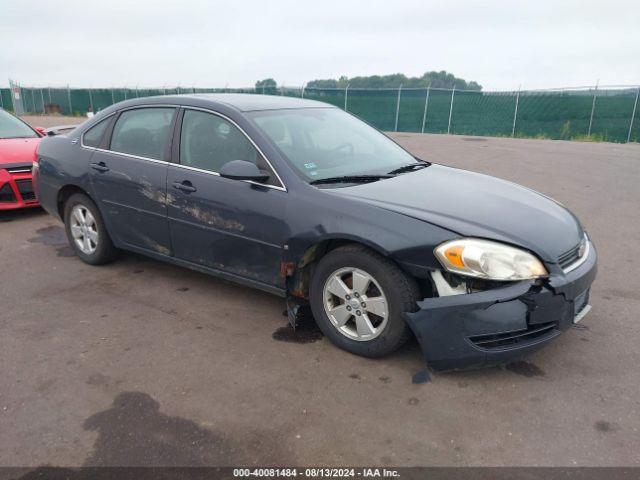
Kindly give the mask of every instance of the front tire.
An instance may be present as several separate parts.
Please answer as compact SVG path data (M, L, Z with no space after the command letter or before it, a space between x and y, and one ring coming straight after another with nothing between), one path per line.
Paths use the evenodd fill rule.
M110 262L116 258L117 250L114 246L107 231L101 215L95 203L86 195L78 193L69 197L65 204L64 213L65 229L69 243L79 258L86 263L93 265L100 265Z
M312 312L320 329L337 346L357 355L368 357L380 357L390 354L404 344L412 333L403 318L403 312L416 311L419 298L419 290L415 280L400 270L396 264L364 246L356 245L347 245L332 251L322 258L314 271L310 287L310 299Z

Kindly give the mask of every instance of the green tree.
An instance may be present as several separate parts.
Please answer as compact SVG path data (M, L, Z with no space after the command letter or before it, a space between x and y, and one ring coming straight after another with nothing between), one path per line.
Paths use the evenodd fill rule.
M272 78L268 78L266 79L257 81L255 85L256 91L260 93L271 94L275 94L277 91L277 82Z
M421 77L408 77L401 73L386 75L358 76L350 78L342 75L338 80L332 79L319 79L308 82L307 87L324 88L344 88L348 85L352 88L397 88L401 85L406 88L425 88L429 86L436 88L454 88L464 90L481 90L482 86L474 81L467 81L445 71L432 71L424 73Z

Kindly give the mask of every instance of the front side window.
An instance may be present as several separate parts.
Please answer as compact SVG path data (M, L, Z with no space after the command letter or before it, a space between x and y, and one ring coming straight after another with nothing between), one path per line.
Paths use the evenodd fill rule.
M271 175L267 183L273 185L279 185L267 163L245 134L234 125L220 116L205 112L194 110L185 110L182 124L180 150L180 161L182 165L218 173L226 163L236 160L244 160L255 164L262 170L268 171Z
M17 118L0 108L0 139L13 138L36 138L40 136L26 124Z
M375 175L382 175L399 168L416 162L415 158L387 137L360 120L336 108L307 108L299 109L262 111L249 113L257 125L280 150L293 166L309 181L318 180L340 176Z
M104 134L109 124L111 117L106 119L105 119L95 125L85 132L82 138L82 142L84 146L95 148L99 147Z
M110 148L114 152L123 153L158 160L164 160L166 146L171 134L171 126L175 108L142 108L123 112L119 117L114 127Z

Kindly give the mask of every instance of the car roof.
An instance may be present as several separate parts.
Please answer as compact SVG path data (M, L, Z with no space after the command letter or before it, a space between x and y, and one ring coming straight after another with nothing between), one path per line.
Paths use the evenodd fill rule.
M112 105L98 112L91 121L83 123L84 127L79 129L81 133L87 130L107 116L119 110L144 106L173 104L178 105L186 105L207 108L225 107L242 112L290 109L321 108L338 108L328 103L293 97L257 94L225 93L207 94L185 94L142 97L122 101Z
M225 104L241 111L253 111L283 109L310 108L321 108L332 107L332 105L312 100L293 97L272 95L233 93L218 93L216 94L189 94L174 96L182 98L191 98Z

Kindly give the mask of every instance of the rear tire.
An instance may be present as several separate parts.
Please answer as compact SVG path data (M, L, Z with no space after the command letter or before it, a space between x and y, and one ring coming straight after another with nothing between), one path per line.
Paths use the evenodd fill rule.
M420 297L418 285L413 278L405 274L396 264L364 246L354 244L344 246L330 252L320 260L313 274L310 287L310 300L312 312L320 329L337 346L354 354L372 358L385 356L393 352L405 343L412 333L403 318L403 313L417 310L417 302Z
M79 258L87 264L99 265L111 262L117 257L118 251L114 246L107 231L102 217L95 203L85 194L78 193L70 196L64 205L64 213L65 229L69 243Z

